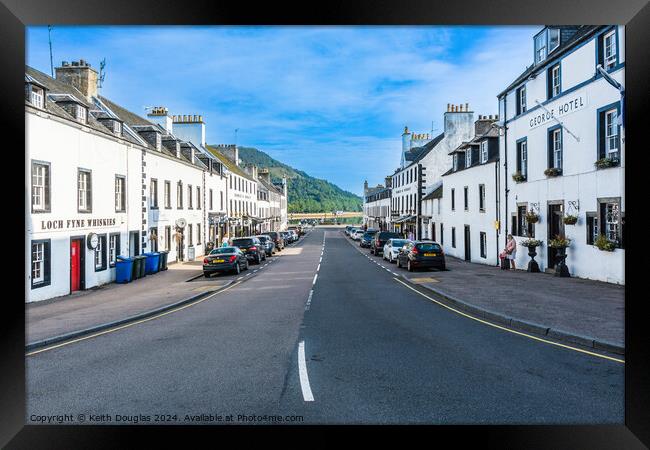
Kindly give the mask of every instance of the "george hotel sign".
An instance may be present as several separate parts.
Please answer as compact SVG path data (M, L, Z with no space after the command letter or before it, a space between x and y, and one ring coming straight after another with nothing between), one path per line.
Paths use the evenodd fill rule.
M87 219L64 219L42 220L34 221L35 223L40 225L40 231L75 229L95 228L104 227L113 227L118 225L115 218L89 218Z
M584 91L569 96L565 96L566 98L554 103L550 106L539 109L529 117L528 122L529 128L530 130L549 123L555 122L554 120L582 109L587 105L587 98Z

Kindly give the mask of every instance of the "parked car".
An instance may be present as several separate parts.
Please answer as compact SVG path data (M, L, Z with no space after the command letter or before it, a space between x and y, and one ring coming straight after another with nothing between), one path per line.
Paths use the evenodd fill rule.
M266 252L266 256L272 256L274 252L275 248L275 245L271 237L267 235L258 235L254 237L256 237L259 239Z
M284 239L287 244L290 244L294 242L293 236L287 231L282 231L280 232Z
M284 239L279 232L271 231L273 232L267 232L266 235L270 236L274 243L276 251L280 251L285 247L285 243Z
M289 229L288 231L292 237L294 242L296 242L298 241L300 237L298 233L295 229Z
M246 255L247 259L252 261L258 264L262 261L266 259L266 254L265 250L260 241L257 237L243 237L241 238L236 238L232 239L232 246L237 247Z
M292 226L288 228L288 231L292 231L296 233L299 239L304 233L302 232L302 228L299 226Z
M204 257L203 264L203 272L205 277L209 277L214 273L222 273L234 271L238 274L243 270L248 269L249 265L248 260L242 251L236 247L219 247L210 251L210 253Z
M442 248L438 243L431 241L410 241L400 249L397 259L397 267L401 268L406 267L409 272L419 268L436 268L439 270L446 270L444 253Z
M350 234L350 232L354 227L350 225L347 225L345 228L344 233L349 236Z
M410 241L406 239L391 238L385 243L383 250L383 259L393 263L396 261L400 249Z
M352 239L357 241L361 239L361 238L365 232L362 228L356 228L351 234Z
M373 231L366 231L363 235L360 240L360 247L365 248L369 248L374 237L375 233L377 233L376 229Z
M371 253L377 256L383 254L383 248L386 243L388 239L394 238L399 239L403 237L399 234L394 232L382 231L375 234L374 239L371 245L370 250Z

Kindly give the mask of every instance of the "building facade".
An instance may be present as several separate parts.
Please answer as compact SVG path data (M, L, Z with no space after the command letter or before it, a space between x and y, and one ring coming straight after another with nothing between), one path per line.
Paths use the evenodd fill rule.
M499 219L499 129L492 126L499 118L490 116L480 116L475 123L474 137L469 142L464 142L451 152L452 160L452 168L442 176L442 214L438 215L438 230L433 229L444 243L443 248L446 254L471 262L492 265L498 265Z
M566 260L570 275L615 283L624 283L625 213L624 183L625 147L622 96L616 85L623 87L625 83L625 61L624 26L547 26L534 37L533 64L498 96L503 128L500 151L504 159L502 178L504 185L503 216L506 236L510 232L518 242L529 236L544 242L537 250L541 270L553 271L557 261L555 249L549 247L549 241L559 235L571 239ZM516 263L524 267L528 260L527 251L518 251ZM526 211L535 213L539 217L536 223L526 223ZM602 251L596 246L599 242L614 246L613 251ZM571 224L567 216L577 217L577 223Z
M147 252L167 250L169 262L192 260L204 255L208 241L214 245L223 237L249 234L255 230L287 227L287 189L286 178L280 188L271 184L270 195L261 202L272 215L266 226L259 215L258 200L258 175L247 173L240 168L236 146L208 146L205 142L205 125L201 116L170 116L164 107L151 108L145 119L100 95L97 90L98 73L87 63L81 60L57 66L55 79L28 66L25 73L26 167L26 255L25 278L27 302L44 300L65 295L114 281L117 255L134 256Z

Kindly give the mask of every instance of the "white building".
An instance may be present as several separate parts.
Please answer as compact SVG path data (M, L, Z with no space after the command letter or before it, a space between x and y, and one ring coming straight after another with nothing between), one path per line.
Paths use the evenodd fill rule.
M480 116L475 123L474 139L464 142L451 152L452 158L452 168L442 176L442 213L437 215L430 228L432 235L437 235L442 242L446 254L472 262L491 265L498 265L499 209L499 129L492 126L498 119L491 116Z
M391 220L391 196L390 177L386 177L386 187L379 185L369 189L366 181L364 185L363 210L363 224L369 228L373 228L379 230L388 230Z
M423 236L422 228L428 225L428 217L422 217L422 198L431 193L442 175L451 167L451 158L449 153L464 141L469 141L473 134L473 112L469 110L469 105L454 105L448 104L447 110L444 114L444 132L430 140L428 135L412 135L406 127L402 136L402 147L401 166L391 175L392 197L391 206L392 230L406 234L412 232L415 238L419 239Z
M225 167L228 180L227 185L228 231L229 238L252 235L255 225L260 222L257 211L257 179L240 167L239 150L235 145L206 145L207 150L218 159Z
M504 194L502 210L506 235L511 232L519 242L528 234L543 242L536 257L542 270L554 270L555 252L548 246L549 240L558 235L564 235L572 240L565 259L571 275L616 283L624 283L625 202L624 192L625 145L620 92L598 71L597 66L603 66L609 77L624 86L625 57L624 26L547 26L534 37L533 64L528 68L498 96L500 112L505 128L500 150L504 163L502 174ZM593 244L601 233L616 246L613 251L602 251ZM520 247L516 261L518 267L524 267L530 258ZM527 225L524 215L527 209L537 213L540 221ZM578 216L576 225L564 225L563 218L567 215Z
M25 84L26 106L26 145L28 192L26 284L28 294L26 301L37 301L65 295L113 281L115 277L115 264L117 255L135 256L148 251L169 250L168 262L192 259L204 254L208 216L212 212L225 215L226 175L221 163L201 146L174 136L172 124L164 108L157 108L159 115L149 114L154 121L145 120L97 93L97 73L84 60L56 67L56 79L26 66Z

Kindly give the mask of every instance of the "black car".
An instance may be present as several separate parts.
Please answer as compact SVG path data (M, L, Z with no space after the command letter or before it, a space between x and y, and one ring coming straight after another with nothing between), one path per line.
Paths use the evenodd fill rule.
M438 243L431 241L416 241L414 242L408 242L400 251L397 258L397 267L406 267L409 272L419 268L435 268L439 270L446 270L444 253L442 248Z
M254 236L259 239L266 252L266 256L272 256L274 252L275 248L274 242L273 241L270 236L266 235L256 235L258 236Z
M382 231L377 233L376 233L370 247L371 254L377 255L382 255L384 246L388 240L394 238L399 239L404 237L398 233L386 231Z
M220 273L234 271L239 274L241 270L245 270L248 269L249 265L247 258L239 248L235 247L220 247L211 250L209 254L204 257L203 264L203 272L205 277L210 277L211 274L216 273Z
M294 239L292 234L287 231L282 231L280 232L285 241L285 242L289 244L294 242Z
M270 236L274 243L277 251L281 251L285 246L285 242L284 239L279 232L271 231L273 232L269 232L265 233L266 235Z
M360 240L359 246L363 248L367 248L371 247L371 244L377 231L366 231L363 235Z
M266 252L259 239L255 237L244 237L240 238L236 238L232 239L232 246L237 247L245 254L247 259L252 261L258 264L262 261L266 259Z

